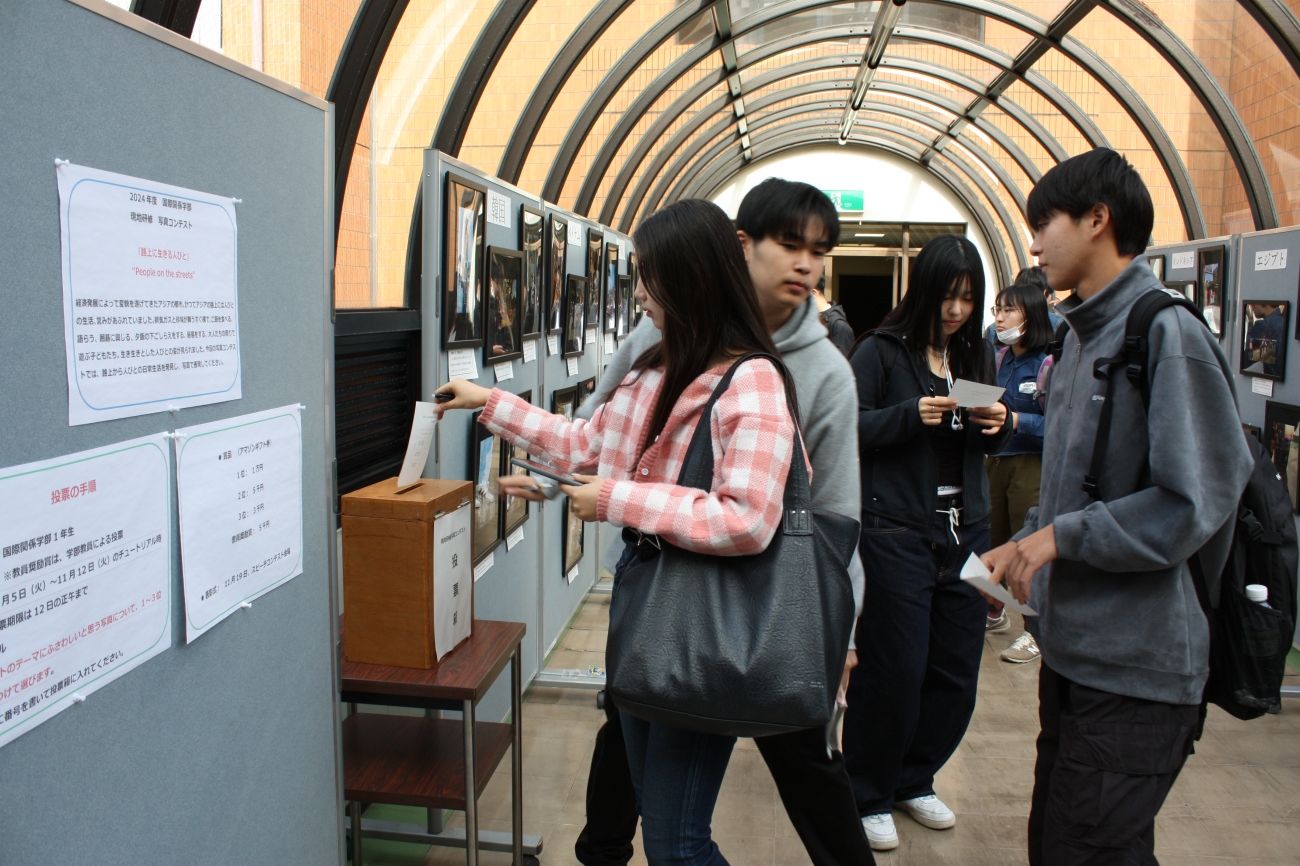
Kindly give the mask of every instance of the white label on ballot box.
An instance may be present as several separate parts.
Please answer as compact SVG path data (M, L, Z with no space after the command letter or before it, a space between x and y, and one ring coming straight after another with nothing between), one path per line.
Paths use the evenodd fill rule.
M473 575L470 522L472 508L468 502L454 511L436 518L434 524L434 611L435 651L439 661L471 633Z

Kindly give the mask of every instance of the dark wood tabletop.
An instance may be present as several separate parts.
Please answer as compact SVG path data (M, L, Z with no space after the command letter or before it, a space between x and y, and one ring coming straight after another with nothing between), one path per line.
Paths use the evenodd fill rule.
M525 624L501 621L473 620L472 636L461 643L430 669L356 663L347 660L344 623L344 617L340 617L339 635L342 646L341 691L350 695L400 696L423 700L450 701L481 700L504 668L526 632Z

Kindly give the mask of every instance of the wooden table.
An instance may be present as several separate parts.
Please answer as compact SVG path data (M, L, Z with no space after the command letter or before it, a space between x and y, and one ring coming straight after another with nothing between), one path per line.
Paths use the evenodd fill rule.
M344 628L340 623L342 700L351 706L343 725L344 791L351 815L353 866L362 866L361 836L466 848L466 866L477 866L479 848L512 852L514 866L530 866L541 849L541 837L524 838L522 813L521 644L526 629L523 623L474 620L472 635L430 669L364 664L347 661ZM482 789L512 745L512 834L488 833L478 831L477 800ZM382 803L464 811L465 831L424 832L419 826L361 819L364 803ZM511 666L511 724L475 722L475 708L509 662ZM355 706L360 703L462 712L462 720L358 713Z

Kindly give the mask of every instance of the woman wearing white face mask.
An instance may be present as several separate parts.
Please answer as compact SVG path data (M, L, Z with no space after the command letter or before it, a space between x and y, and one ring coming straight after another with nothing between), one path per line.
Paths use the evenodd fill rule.
M1047 357L1047 345L1053 336L1045 296L1037 286L1016 284L1000 292L991 311L994 316L998 344L997 359L998 384L1005 389L1003 400L1012 410L1009 419L1014 432L1005 449L986 460L991 502L991 542L995 548L1010 539L1023 525L1027 511L1038 503L1043 444L1043 409L1037 392L1039 373ZM1040 655L1032 634L1027 630L1001 655L1004 660L1017 663L1031 662ZM991 632L1006 631L1010 626L1009 618L1000 603L990 602L986 629Z

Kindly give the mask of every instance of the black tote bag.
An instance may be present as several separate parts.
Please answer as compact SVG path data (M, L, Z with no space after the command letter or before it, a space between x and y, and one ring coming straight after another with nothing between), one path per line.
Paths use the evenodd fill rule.
M757 737L822 726L831 720L856 609L847 568L859 537L859 523L850 517L813 509L797 417L793 455L785 486L783 522L765 552L744 557L699 554L625 528L624 535L642 554L623 572L611 606L607 658L607 690L618 708L646 721L718 735ZM737 361L718 384L693 435L677 484L711 491L714 463L710 431L712 410L740 364L754 358L768 358L788 380L784 365L768 354L751 354Z

